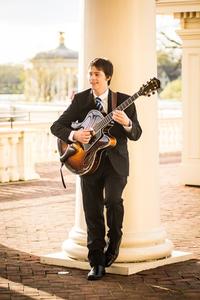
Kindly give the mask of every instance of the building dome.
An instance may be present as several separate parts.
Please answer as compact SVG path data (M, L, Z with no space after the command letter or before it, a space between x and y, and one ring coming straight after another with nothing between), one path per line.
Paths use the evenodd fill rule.
M60 31L59 36L59 45L56 49L45 52L40 52L33 57L30 61L29 67L27 67L26 72L25 90L24 93L27 100L34 101L43 101L47 102L54 101L62 101L69 100L77 89L78 81L78 52L69 49L65 46L64 39L64 33Z
M44 52L40 52L33 58L34 60L41 59L77 59L78 57L78 52L68 48L65 46L64 37L64 33L62 32L60 32L59 39L59 46L55 49L48 51Z

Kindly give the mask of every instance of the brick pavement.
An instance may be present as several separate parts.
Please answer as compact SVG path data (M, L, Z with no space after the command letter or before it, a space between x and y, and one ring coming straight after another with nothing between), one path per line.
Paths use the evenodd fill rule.
M60 251L61 244L66 238L74 222L74 195L75 181L74 176L67 172L67 180L68 184L67 191L63 189L60 181L58 163L41 164L36 167L42 179L28 182L13 183L0 185L0 291L0 300L44 299L97 300L103 299L107 300L114 299L118 300L131 299L147 299L151 300L158 299L189 299L200 299L200 256L199 252L200 244L200 188L182 186L178 180L179 159L164 160L160 167L161 215L161 219L170 239L174 242L176 249L194 252L194 259L186 262L160 267L156 269L145 271L129 276L124 276L107 274L101 281L93 282L87 282L86 277L87 271L44 265L39 263L39 254L50 253Z

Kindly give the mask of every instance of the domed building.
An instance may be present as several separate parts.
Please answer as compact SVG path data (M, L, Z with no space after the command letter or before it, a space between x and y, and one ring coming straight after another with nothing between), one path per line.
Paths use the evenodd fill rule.
M77 89L78 79L77 80L78 68L78 52L70 49L65 46L64 33L60 31L59 36L59 46L55 49L45 52L41 52L35 55L35 57L31 59L29 64L26 69L26 74L25 89L24 93L27 101L35 101L49 102L56 101L63 101L69 99L72 95Z

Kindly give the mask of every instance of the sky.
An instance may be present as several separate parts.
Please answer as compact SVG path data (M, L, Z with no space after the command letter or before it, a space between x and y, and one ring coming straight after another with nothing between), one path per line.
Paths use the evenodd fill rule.
M33 57L37 53L41 51L45 51L56 48L58 45L58 40L59 32L61 31L65 32L65 43L67 47L79 51L80 31L80 12L81 0L0 0L0 35L1 39L0 54L0 63L21 63Z
M7 63L23 63L35 56L36 53L49 50L54 49L58 46L58 40L59 32L61 31L65 32L65 43L68 48L79 51L80 45L80 26L81 4L82 0L0 0L0 35L1 39L0 54L0 64ZM174 28L177 28L178 22L171 17L162 17L157 17L157 24L160 30L167 32L172 38L174 35Z
M162 39L162 35L159 33L163 32L171 39L173 39L178 42L181 43L181 40L176 32L176 30L180 29L180 23L179 19L174 19L173 16L167 15L166 16L162 15L158 15L156 19L157 31L157 48L162 48L162 42L161 44Z

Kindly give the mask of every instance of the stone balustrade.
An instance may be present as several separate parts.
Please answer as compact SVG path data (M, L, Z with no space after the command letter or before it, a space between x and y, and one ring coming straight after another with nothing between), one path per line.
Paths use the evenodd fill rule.
M19 121L17 122L13 122L12 128L9 128L9 122L1 123L0 136L0 182L4 182L35 179L40 177L35 170L35 163L48 162L58 160L57 144L56 137L53 136L50 131L50 126L52 122L40 122L34 121L30 122ZM159 135L160 153L180 152L182 147L182 118L159 118Z
M32 150L34 153L34 162L37 163L43 162L54 161L58 159L57 148L57 142L56 137L53 136L50 131L50 127L52 123L53 122L47 121L42 122L40 121L16 121L18 122L13 122L11 132L18 130L19 132L23 132L25 128L31 132L34 132L34 136L33 141ZM9 126L9 122L1 122L0 137L1 139L1 134L2 130L1 129L6 130Z
M35 157L34 148L35 132L29 129L22 130L18 129L13 129L1 128L0 131L0 182L5 182L23 180L37 179L39 176L35 170Z
M180 117L171 118L173 117L169 118L160 118L159 121L159 152L162 154L166 153L181 152L182 150L182 118Z

